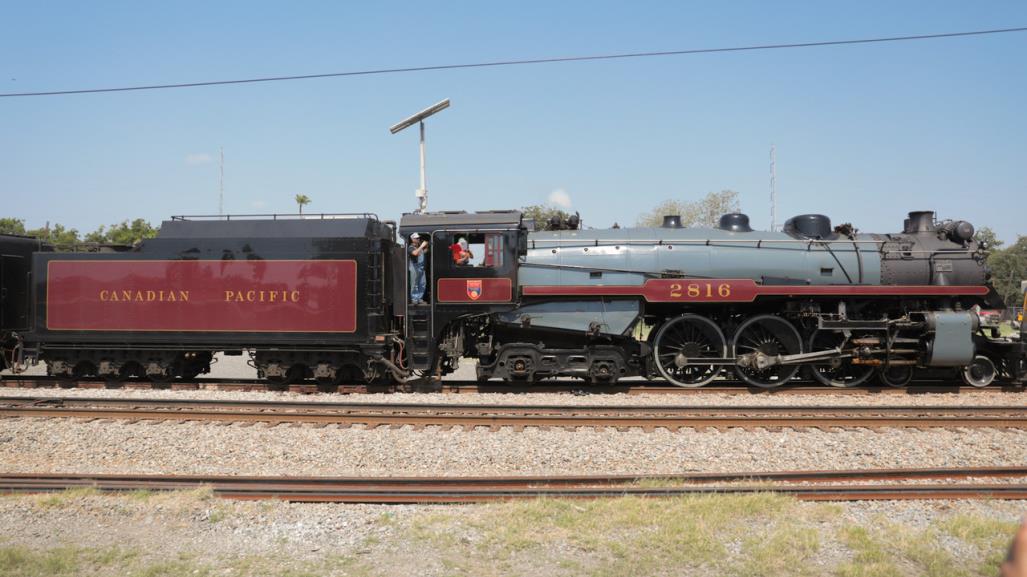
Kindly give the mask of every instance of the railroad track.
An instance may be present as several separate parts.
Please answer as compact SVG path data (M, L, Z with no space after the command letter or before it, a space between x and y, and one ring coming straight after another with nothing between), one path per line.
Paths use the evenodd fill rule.
M720 384L691 389L642 380L627 381L614 385L588 385L574 380L552 381L530 384L465 381L445 381L431 391L447 394L512 394L527 393L669 395L720 394L807 395L876 394L896 395L1023 392L1026 387L1018 385L997 385L981 388L955 384L950 380L933 379L918 381L905 388L870 386L847 388L828 387L807 381L799 381L771 389L748 387L737 381L718 381ZM277 390L265 382L255 379L201 379L194 381L157 384L146 381L129 381L113 384L100 380L67 381L45 376L28 375L0 376L0 387L15 388L72 388L91 389L120 388L134 390L169 389L174 390L213 390L255 392ZM347 394L386 393L398 392L396 387L388 385L342 384L330 391ZM286 389L290 392L308 394L326 392L314 384L305 383L289 385Z
M517 431L529 427L555 428L605 428L654 430L756 428L816 428L820 429L887 428L984 428L1027 429L1027 408L1015 406L737 406L638 405L616 406L590 405L518 405L472 404L293 402L107 398L0 397L0 418L72 418L93 420L234 422L278 424L301 424L378 427L382 426L422 428L428 426L471 429L486 427L493 431L507 426Z
M276 499L299 502L388 503L438 503L479 502L537 498L541 497L587 499L629 496L640 497L669 497L682 495L776 493L790 495L803 500L987 499L1027 499L1027 483L1012 480L1027 478L1027 467L992 467L988 468L904 469L723 473L685 473L674 475L608 476L472 477L396 477L372 478L128 475L0 474L0 493L39 493L85 488L106 492L187 490L208 487L216 496L234 499Z

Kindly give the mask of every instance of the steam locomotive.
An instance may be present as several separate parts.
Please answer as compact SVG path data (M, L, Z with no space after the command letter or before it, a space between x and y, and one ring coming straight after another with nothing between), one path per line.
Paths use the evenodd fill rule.
M311 378L328 389L341 383L435 379L456 369L461 359L475 359L478 378L530 382L563 375L606 384L628 377L660 378L680 387L699 387L730 373L751 387L775 387L803 373L825 385L848 388L875 380L890 386L906 386L919 370L941 368L957 372L970 385L985 386L996 380L1022 384L1027 376L1027 337L1003 337L981 324L974 310L1004 306L989 282L984 252L967 221L936 221L932 212L910 212L900 233L863 235L847 224L834 227L826 216L811 213L789 219L781 232L753 231L745 214L725 214L716 228L684 228L671 216L658 228L581 230L574 221L539 231L517 211L406 213L398 224L370 214L252 217L174 217L162 224L159 235L129 250L106 253L59 252L28 238L0 238L3 315L0 319L4 365L13 369L44 361L51 376L69 379L100 375L113 383L143 377L159 383L206 374L216 353L250 356L258 375L276 386ZM427 295L416 304L410 301L406 239L415 233L429 242ZM461 238L479 250L481 260L460 265L449 250Z

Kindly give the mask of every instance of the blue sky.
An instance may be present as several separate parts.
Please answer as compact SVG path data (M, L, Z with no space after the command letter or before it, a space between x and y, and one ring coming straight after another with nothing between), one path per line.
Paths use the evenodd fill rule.
M226 212L295 212L294 194L308 194L311 212L375 212L390 219L414 208L417 183L416 129L391 136L388 125L447 96L453 106L429 122L428 173L431 209L513 208L545 201L562 190L590 226L624 225L665 198L694 199L716 189L736 189L756 228L769 226L768 150L777 145L779 217L819 211L869 232L896 231L908 210L926 209L994 228L1007 241L1027 232L1027 33L998 36L874 45L513 67L115 94L0 99L0 212L39 227L47 220L85 229L135 216L158 221L170 215L217 213L217 148L225 147ZM627 51L665 50L1027 26L1027 2L890 2L448 2L438 3L86 2L4 3L0 20L0 92L191 81Z

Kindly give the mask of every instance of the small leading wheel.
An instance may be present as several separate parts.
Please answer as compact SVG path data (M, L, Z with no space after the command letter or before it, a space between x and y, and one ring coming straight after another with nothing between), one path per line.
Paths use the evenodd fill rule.
M738 377L748 385L763 388L770 388L782 385L794 377L799 369L799 365L787 365L777 364L760 368L754 363L761 358L802 353L802 339L795 327L785 319L774 315L758 315L747 320L736 331L733 341L733 351L737 358L748 354L752 362L749 366L736 365L735 370Z
M976 387L985 387L991 384L995 379L997 372L995 365L987 356L981 355L977 355L971 362L971 363L962 369L961 376L966 384Z
M658 373L669 382L679 387L696 388L707 384L721 373L721 365L702 364L703 358L723 358L727 356L727 344L723 333L715 323L703 316L692 314L685 314L666 322L659 330L654 338L653 357Z
M915 371L911 365L889 365L878 370L878 378L882 384L896 388L901 388L907 386L912 380Z
M874 370L872 366L852 364L851 359L841 358L836 358L812 363L810 367L810 372L814 379L823 384L830 386L846 388L859 386L867 381L872 375ZM845 341L845 337L842 333L834 331L816 330L810 336L808 346L808 352L816 352L838 348Z

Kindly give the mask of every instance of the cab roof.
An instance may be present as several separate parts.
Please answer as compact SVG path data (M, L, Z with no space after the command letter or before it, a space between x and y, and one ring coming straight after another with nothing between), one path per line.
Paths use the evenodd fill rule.
M469 213L465 211L447 211L426 213L422 214L408 213L403 215L400 222L400 230L403 235L408 235L415 232L429 232L441 229L505 230L521 228L521 212L516 210L495 210Z

